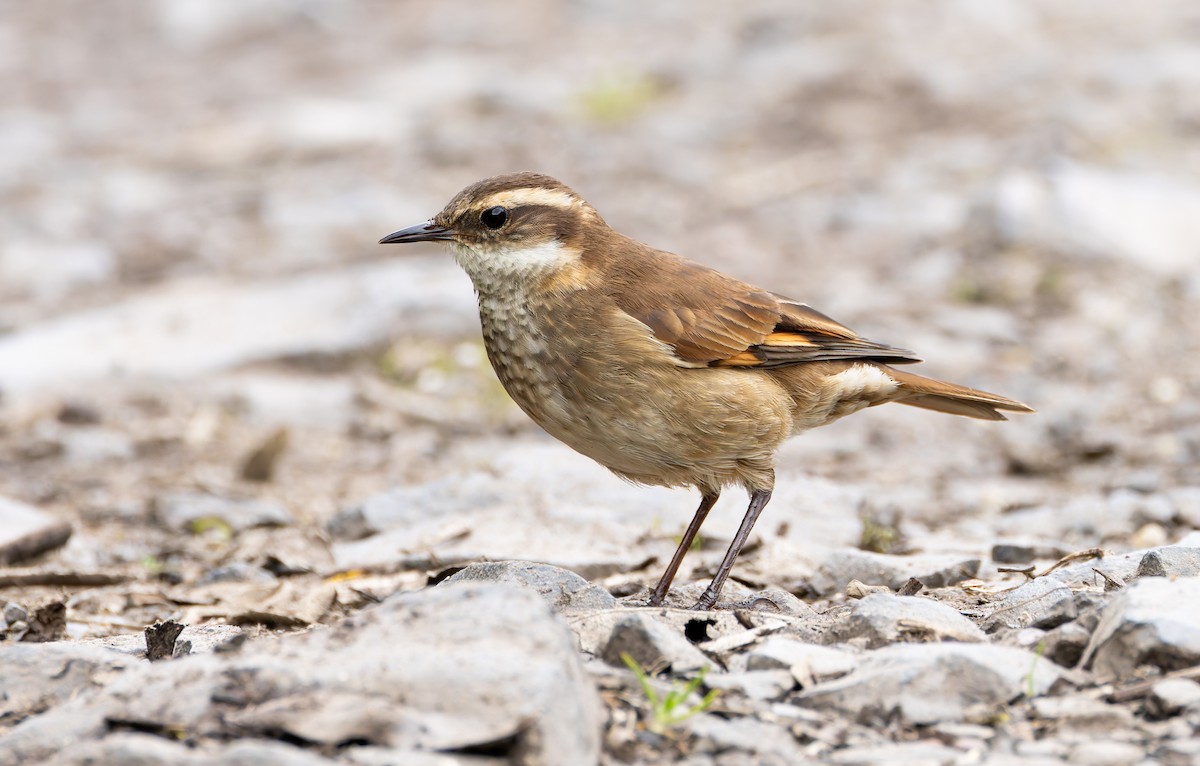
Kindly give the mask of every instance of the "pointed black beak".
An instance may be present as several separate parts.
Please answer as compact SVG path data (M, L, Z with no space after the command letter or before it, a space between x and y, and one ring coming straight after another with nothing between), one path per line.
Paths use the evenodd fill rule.
M405 243L428 241L453 241L453 232L449 229L439 225L430 220L420 224L396 231L382 238L378 243L382 244Z

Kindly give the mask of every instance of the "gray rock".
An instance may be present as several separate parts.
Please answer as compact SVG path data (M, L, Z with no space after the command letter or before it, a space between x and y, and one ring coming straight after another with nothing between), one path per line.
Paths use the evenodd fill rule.
M1128 583L1136 577L1137 570L1145 551L1135 551L1104 556L1071 564L1055 571L1053 575L1054 579L1073 588L1086 588L1105 587L1105 580L1098 572L1103 573L1122 582Z
M1150 664L1167 671L1200 663L1200 611L1194 607L1200 600L1200 578L1177 578L1145 577L1134 582L1120 592L1106 609L1082 659L1085 666L1092 668L1099 677L1106 680L1131 677L1139 665Z
M0 644L0 720L18 720L92 690L98 689L138 664L133 657L99 646L58 642L42 644ZM144 651L144 640L139 637Z
M201 492L174 492L157 497L154 502L154 513L159 522L169 528L184 531L193 531L195 523L207 519L218 519L229 525L233 530L238 531L258 526L286 526L295 522L288 509L279 502L262 500L225 498Z
M521 561L475 563L469 565L446 580L444 584L468 582L486 582L507 583L531 590L536 593L556 611L565 612L580 610L590 611L615 608L618 602L609 592L593 584L571 571L545 564Z
M1200 225L1190 214L1200 203L1200 187L1175 176L1120 170L1062 161L1042 175L1013 170L1000 181L996 196L996 227L1007 242L1125 260L1165 275L1190 273L1200 241ZM1113 216L1112 210L1123 210L1123 216Z
M1176 487L1167 491L1167 495L1175 509L1175 513L1181 518L1183 522L1195 529L1200 527L1200 486Z
M71 536L72 528L69 522L57 519L30 505L0 496L0 566L13 565L64 545Z
M1077 615L1074 591L1064 583L1052 577L1041 577L1018 587L1006 594L997 606L983 621L983 628L990 632L1003 628L1016 629L1031 627L1048 629L1073 620Z
M852 747L836 750L823 760L828 763L849 766L916 766L959 763L965 756L964 751L943 745L929 742L904 742L892 744L870 746Z
M1162 680L1153 686L1146 700L1147 711L1155 717L1164 718L1175 715L1185 709L1200 707L1200 683L1190 679L1180 678Z
M1046 658L1063 667L1073 668L1077 666L1092 636L1093 629L1077 621L1067 623L1045 632L1039 643L1044 642L1042 653Z
M1189 577L1200 576L1200 548L1190 547L1166 546L1161 548L1147 552L1140 561L1135 574L1136 577Z
M868 585L883 584L895 591L911 578L916 578L929 588L946 587L977 576L981 563L979 559L950 555L925 555L903 556L875 553L854 549L839 549L823 561L812 581L813 588L820 595L832 594L844 588L851 580L858 580Z
M398 595L377 606L361 612L335 627L244 646L240 652L202 655L130 669L97 693L82 695L22 722L0 743L0 763L39 762L77 741L106 739L106 720L139 721L147 726L183 727L199 745L221 743L233 737L278 739L280 734L325 747L348 741L401 750L440 751L508 741L531 762L595 764L599 754L599 699L582 669L569 632L535 594L507 585L463 584Z
M994 562L1006 564L1023 564L1046 559L1056 560L1068 554L1070 550L1055 540L1025 539L1009 539L994 543L991 552L991 557Z
M1028 651L1011 647L946 642L935 644L909 644L890 646L864 654L855 670L842 678L819 685L798 695L796 704L814 708L835 710L867 725L893 720L897 714L905 722L918 725L967 720L981 714L990 715L996 707L1005 705L1032 692L1035 696L1044 694L1061 675L1056 666Z
M806 759L804 752L786 729L748 717L726 719L711 715L701 715L687 721L687 728L699 739L697 750L713 749L719 752L731 750L754 754L753 763L769 766L804 763Z
M647 657L652 660L656 657L677 669L695 670L712 663L698 647L721 647L727 644L738 646L762 633L762 629L747 630L734 612L697 612L685 609L651 608L619 608L605 611L573 612L563 616L577 636L580 651L599 657L603 656L618 625L624 623L621 631L630 631L627 637L633 640L638 632L647 634L645 639L658 646L658 651L648 651ZM770 630L778 630L785 617L771 614L761 619L771 621ZM624 668L618 653L614 657L616 666ZM659 628L648 626L645 621L658 623ZM639 619L630 622L631 616Z
M930 598L874 593L856 602L843 625L835 627L835 633L843 640L862 639L867 647L873 648L900 641L943 641L978 642L986 640L986 636L973 622L950 607Z
M796 686L796 680L789 670L750 670L745 672L711 673L705 676L705 685L711 689L718 689L724 692L735 692L754 700L774 701L781 699Z
M371 497L358 508L341 517L337 526L341 534L359 538L336 541L331 548L338 568L380 566L435 567L482 560L531 560L563 567L591 580L637 569L656 557L665 562L672 552L673 542L667 537L648 545L632 546L627 542L645 534L665 508L680 508L681 519L695 503L689 492L625 485L598 464L560 444L532 438L477 457L482 469L416 486L400 488ZM513 524L517 514L530 518L529 523Z
M1146 749L1134 743L1115 740L1094 740L1077 743L1070 751L1069 762L1091 766L1134 766L1135 764L1148 763Z
M750 670L787 669L798 677L808 676L809 683L801 682L805 687L842 676L850 672L856 667L858 660L854 654L830 647L806 643L782 636L771 636L748 653L746 667Z
M470 754L434 753L367 746L345 748L339 751L340 762L348 763L356 766L511 766L511 759L503 757L492 757Z
M243 635L243 629L237 626L211 623L202 625L184 627L176 642L188 642L192 654L200 654L212 652ZM98 646L138 658L144 657L146 650L146 638L142 633L87 639L82 639L75 642L62 642L67 644L72 643L83 646Z
M704 654L685 638L681 632L672 629L644 612L621 615L612 626L607 638L597 653L605 662L617 667L624 667L623 654L628 654L649 672L657 672L668 669L676 674L694 671L711 664Z
M1068 728L1077 734L1086 734L1090 736L1126 729L1133 724L1133 715L1127 707L1107 703L1099 699L1081 694L1043 697L1033 701L1033 709L1037 718L1056 722L1060 728Z
M399 259L339 268L323 273L309 273L272 282L247 283L208 279L179 279L153 287L121 303L67 315L0 337L0 389L10 394L46 389L70 380L73 384L118 376L184 379L253 362L309 353L334 353L364 348L384 340L401 317L410 332L433 329L435 335L471 331L476 325L474 301L453 264Z
M183 766L331 766L337 762L296 746L275 741L250 739L238 740L225 745L198 750L160 736L127 732L117 732L101 740L76 743L68 746L55 757L53 763L57 766L93 766L97 764L127 764L131 766L150 766L160 764L176 764Z

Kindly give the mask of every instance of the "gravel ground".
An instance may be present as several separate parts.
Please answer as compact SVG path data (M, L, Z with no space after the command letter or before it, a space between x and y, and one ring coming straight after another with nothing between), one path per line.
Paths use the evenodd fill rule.
M1200 11L1186 2L961 3L496 3L132 0L107 5L55 0L2 6L0 31L0 566L0 761L236 763L937 763L1200 763L1200 538ZM640 608L696 504L690 492L631 487L546 437L505 396L484 359L469 281L438 248L380 249L379 236L429 217L458 189L483 176L523 169L544 171L575 187L618 230L810 303L869 337L918 351L925 373L1025 400L1039 413L989 425L900 407L881 407L790 442L780 451L778 491L735 571L724 608L702 615L677 609L698 593L740 520L745 497L726 492L682 571L669 609ZM164 653L193 656L147 663L141 630L164 619L188 626ZM631 656L659 697L700 678L675 719L654 704L622 655Z

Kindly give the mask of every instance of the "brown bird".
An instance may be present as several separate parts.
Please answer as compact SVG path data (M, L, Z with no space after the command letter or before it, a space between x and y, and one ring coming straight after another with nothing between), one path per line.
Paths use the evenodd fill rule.
M1005 420L1000 411L1033 412L1028 406L1008 398L900 371L890 366L921 361L909 351L870 341L808 306L624 236L609 227L592 206L564 184L543 174L517 173L482 180L462 190L431 220L387 235L380 243L447 241L458 264L469 274L477 293L483 336L490 363L510 396L545 431L624 478L641 484L696 487L703 499L648 603L661 605L684 556L724 486L741 484L751 496L747 512L718 570L695 607L712 608L774 485L774 452L785 439L873 405L892 402L985 420Z

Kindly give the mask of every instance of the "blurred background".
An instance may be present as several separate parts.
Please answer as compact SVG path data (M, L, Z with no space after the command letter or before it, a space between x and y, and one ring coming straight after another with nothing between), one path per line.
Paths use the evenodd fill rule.
M495 456L556 448L505 398L482 355L469 281L436 246L403 254L374 244L382 234L430 218L457 190L482 177L526 168L554 175L582 193L616 229L813 305L871 338L917 350L927 374L1006 394L1034 405L1040 414L993 427L896 407L877 409L789 443L780 456L781 474L814 476L859 494L836 507L852 526L873 513L928 549L1033 528L1076 544L1125 546L1168 541L1200 519L1200 7L1181 1L1131 7L1114 0L1063 2L686 2L153 0L0 2L0 493L76 526L59 564L193 572L262 555L261 548L185 543L164 514L181 492L281 503L287 528L257 542L330 572L326 522L378 491L480 471L511 480ZM682 528L694 503L685 492L659 511L665 530ZM716 534L735 525L745 499L737 495L713 523ZM528 470L519 481L555 481Z

